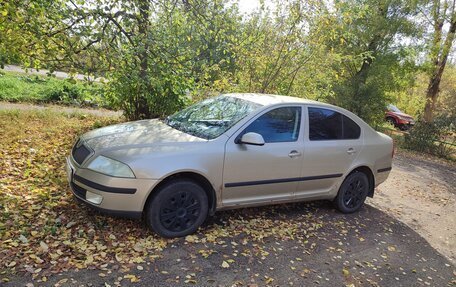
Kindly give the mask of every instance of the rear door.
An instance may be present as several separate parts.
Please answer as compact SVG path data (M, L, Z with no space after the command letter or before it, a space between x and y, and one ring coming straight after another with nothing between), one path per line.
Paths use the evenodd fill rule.
M306 109L306 132L304 141L305 151L303 156L302 179L299 184L296 194L296 198L307 198L318 197L327 194L339 184L343 176L351 167L353 162L361 151L363 144L361 129L354 121L347 116L335 110L326 107L310 106Z

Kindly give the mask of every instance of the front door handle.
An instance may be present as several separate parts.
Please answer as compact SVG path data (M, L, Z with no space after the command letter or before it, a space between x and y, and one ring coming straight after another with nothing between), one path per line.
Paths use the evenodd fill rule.
M297 157L301 156L301 153L295 150L293 150L287 155L291 158Z
M357 152L356 151L354 148L349 148L347 151L347 153L351 155Z

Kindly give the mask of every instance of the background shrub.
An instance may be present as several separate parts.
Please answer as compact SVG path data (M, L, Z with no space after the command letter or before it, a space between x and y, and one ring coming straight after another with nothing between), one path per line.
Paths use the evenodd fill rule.
M455 144L456 142L456 116L440 116L430 123L419 120L409 133L405 135L403 145L405 148L421 152L424 152L447 158L452 159L455 154L456 148Z

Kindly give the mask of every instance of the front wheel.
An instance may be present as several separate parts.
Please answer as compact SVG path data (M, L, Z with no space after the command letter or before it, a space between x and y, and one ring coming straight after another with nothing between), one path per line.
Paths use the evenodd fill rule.
M159 189L147 207L146 214L147 223L152 230L160 236L169 238L178 237L182 237L194 233L207 217L208 209L208 201L206 193L202 187L193 181L183 179L170 182Z
M365 173L359 172L354 172L347 177L342 184L340 188L337 196L334 201L337 208L343 213L352 213L360 209L364 202L367 196L369 189L369 181Z
M394 127L396 127L396 123L395 119L391 117L387 117L386 120L388 123Z

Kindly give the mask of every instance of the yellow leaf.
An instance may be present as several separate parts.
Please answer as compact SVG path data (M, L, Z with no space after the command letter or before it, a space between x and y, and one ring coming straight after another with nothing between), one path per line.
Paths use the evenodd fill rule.
M131 283L139 282L140 281L139 278L138 279L135 275L131 274L126 274L128 275L124 275L124 277L125 279L129 279Z
M350 274L350 272L346 269L344 268L342 271L344 276L349 276Z
M198 241L198 237L194 235L189 235L185 237L185 241L191 243L199 242Z
M93 263L94 261L94 259L92 255L89 255L85 261L85 264L88 265Z
M229 268L230 266L228 262L224 261L223 261L221 266L224 268Z

